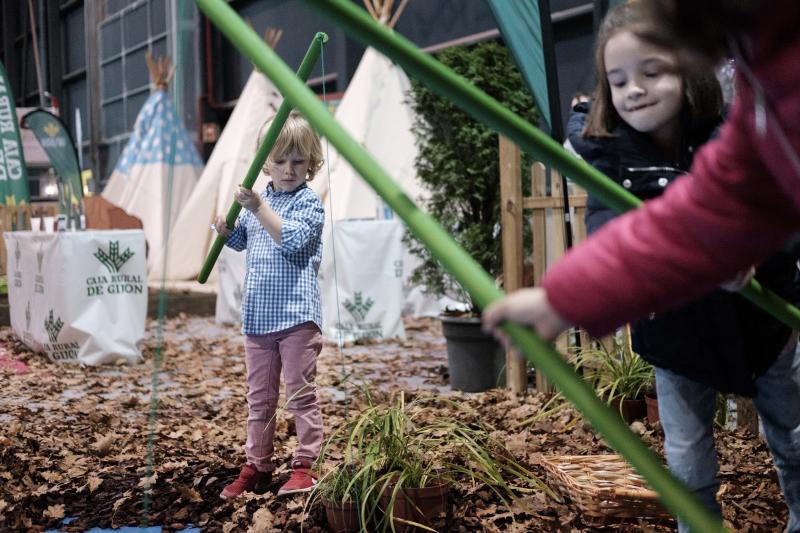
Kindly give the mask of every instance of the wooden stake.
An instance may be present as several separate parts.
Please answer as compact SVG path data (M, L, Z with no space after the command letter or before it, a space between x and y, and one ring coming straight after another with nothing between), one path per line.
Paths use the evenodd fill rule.
M522 287L523 275L523 241L521 163L520 150L512 141L501 135L499 141L502 245L503 261L503 280L505 292L509 293ZM508 350L506 354L506 379L507 387L517 394L524 394L527 390L527 375L526 362L515 354L513 350Z

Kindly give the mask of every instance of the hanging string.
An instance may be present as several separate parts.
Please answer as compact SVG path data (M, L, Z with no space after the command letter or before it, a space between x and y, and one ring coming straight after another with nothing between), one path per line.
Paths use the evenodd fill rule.
M336 314L337 346L340 363L341 384L344 396L344 419L349 422L349 402L347 381L349 380L347 372L345 355L343 349L343 342L341 323L340 303L335 246L335 233L333 191L331 180L329 142L326 136L325 141L326 174L328 186L328 200L331 229L331 243L335 298L336 302ZM322 45L320 59L322 78L322 91L323 101L327 103L324 47ZM346 462L341 468L351 469L351 475L355 468L352 463ZM357 510L361 508L361 498L357 492L355 501ZM357 518L359 530L363 529L361 521L361 515L359 511ZM345 459L350 455L346 452Z
M341 368L342 385L344 393L345 413L345 418L349 418L349 406L347 390L345 383L347 376L346 362L343 350L343 341L341 324L340 303L336 257L335 242L335 230L333 196L333 190L331 181L329 140L325 137L325 145L326 171L328 187L328 194L329 214L331 229L331 243L335 298L336 302L336 319L337 341L338 354L340 358ZM323 101L327 102L325 67L326 63L325 59L324 46L322 46L321 51L320 60L322 76L322 91Z
M141 522L143 526L149 525L149 516L151 503L152 481L155 470L154 462L158 407L158 389L164 344L164 334L166 318L166 306L167 302L166 281L168 258L174 176L174 170L177 147L178 128L172 128L169 144L166 196L166 204L164 208L163 262L161 272L156 333L156 345L153 357L153 367L151 381L151 394L148 421L148 431ZM174 90L175 113L177 117L181 117L182 103L183 47L184 33L183 29L184 11L190 3L180 1L177 13L175 61L174 66ZM170 75L164 73L167 81ZM167 93L167 86L163 90Z

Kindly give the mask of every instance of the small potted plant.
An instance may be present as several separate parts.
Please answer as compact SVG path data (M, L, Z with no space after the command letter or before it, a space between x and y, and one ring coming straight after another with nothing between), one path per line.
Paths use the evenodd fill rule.
M584 378L591 383L599 397L603 399L613 408L617 409L627 423L645 416L646 409L644 393L654 385L654 368L632 350L630 338L630 330L627 326L621 337L615 338L613 349L608 349L601 344L599 348L586 348L579 351L576 358L576 367L583 371Z
M361 521L360 512L362 500L362 492L363 484L358 475L359 470L354 464L342 464L331 470L320 478L314 490L318 494L323 505L330 528L333 533L356 533L361 530Z
M414 130L419 149L416 165L418 178L428 195L422 202L424 209L442 225L453 237L492 277L498 278L502 270L500 223L499 151L497 134L465 113L448 99L433 92L417 81L412 80L411 100L416 116ZM504 386L505 352L494 339L482 332L475 306L469 296L441 266L428 249L407 233L404 242L411 252L421 260L412 277L412 283L424 285L427 292L438 297L447 296L471 304L471 313L447 313L442 316L443 332L447 342L450 383L453 388L469 392L474 392ZM495 42L486 42L474 46L449 48L438 54L437 59L502 103L510 110L536 124L539 118L535 105L509 52L503 45ZM524 189L529 189L529 184L523 183Z

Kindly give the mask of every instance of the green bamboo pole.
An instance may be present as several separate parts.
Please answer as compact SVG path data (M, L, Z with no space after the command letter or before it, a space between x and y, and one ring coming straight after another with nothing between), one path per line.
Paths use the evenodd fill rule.
M258 38L223 0L196 0L197 4L242 53L257 65L304 115L337 149L370 185L404 221L411 232L421 241L482 307L503 297L503 293L495 287L494 280L429 216L418 209L399 187L359 144L353 140L333 118L316 96L298 80L274 52ZM593 391L552 347L540 339L531 331L507 322L502 326L524 354L543 372L604 436L609 443L623 455L660 495L666 506L698 531L711 532L726 532L719 519L703 507L684 485L671 476L658 459L613 411L596 397Z
M251 189L256 181L271 150L292 108L288 99L284 99L273 119L262 142L259 147L242 183L243 188ZM314 37L301 63L296 75L298 79L306 82L321 53L322 46L328 41L328 37L325 33L319 32ZM200 284L206 282L226 241L223 237L217 235L208 253L197 280ZM228 228L233 228L236 220L241 210L241 205L234 201L228 211L226 218L226 224Z
M447 97L475 118L511 139L525 151L569 177L614 211L620 213L636 208L643 203L638 198L583 161L570 155L558 143L476 87L442 65L431 56L420 51L408 40L375 22L368 14L348 0L304 0L318 11L329 17L364 44L375 48L403 67L407 72L420 80L433 90ZM800 329L800 310L753 280L739 292L751 301L794 330Z

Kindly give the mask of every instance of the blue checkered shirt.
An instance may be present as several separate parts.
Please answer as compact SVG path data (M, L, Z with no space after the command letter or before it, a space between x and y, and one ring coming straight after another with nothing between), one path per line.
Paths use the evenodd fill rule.
M253 214L245 209L240 216L237 226L228 237L226 245L238 251L247 248L246 259L247 268L242 301L242 330L245 335L263 335L283 330L310 321L322 327L320 292L317 275L322 256L322 232L324 221L324 208L316 194L304 184L291 192L277 192L270 183L260 196L282 218L281 244L276 243Z

